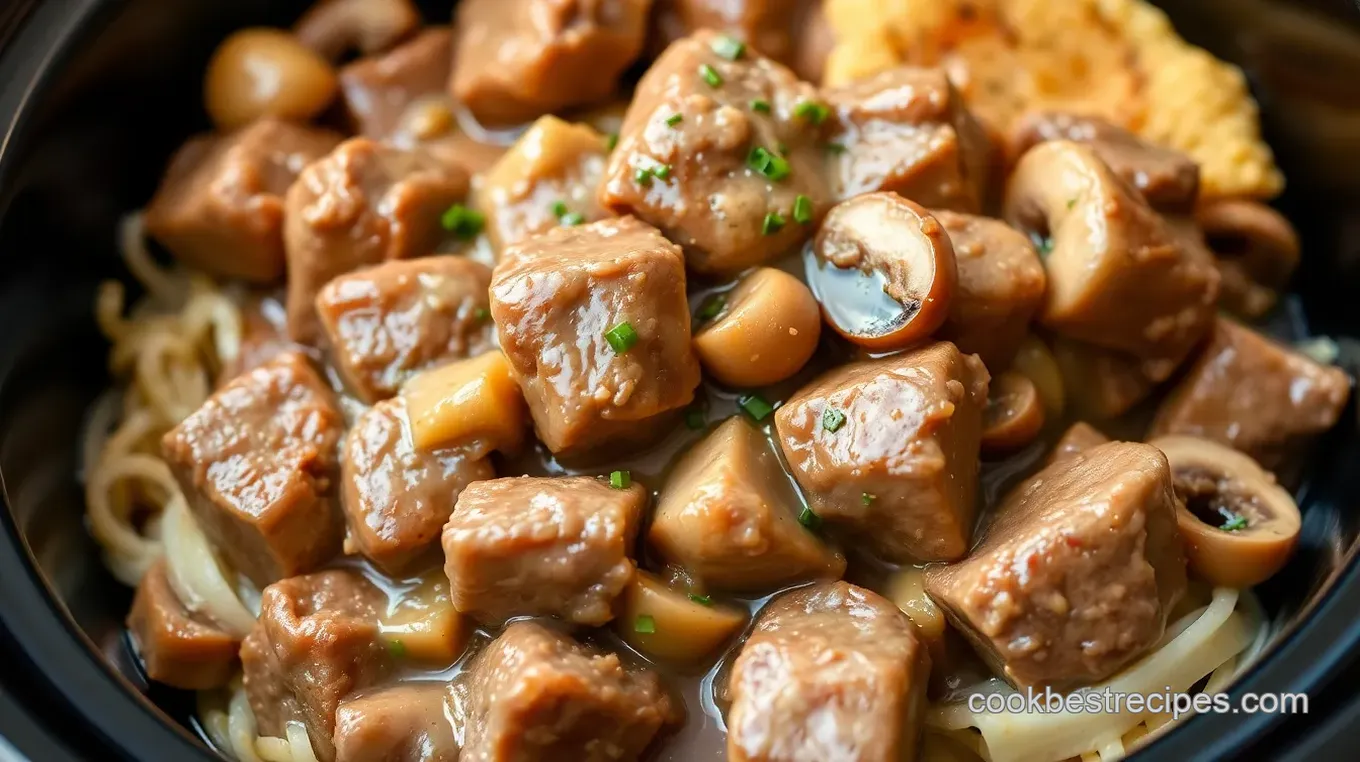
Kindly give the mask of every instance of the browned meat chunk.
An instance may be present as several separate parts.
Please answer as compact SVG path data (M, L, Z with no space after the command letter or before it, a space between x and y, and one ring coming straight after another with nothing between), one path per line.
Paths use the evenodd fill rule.
M366 693L341 702L337 708L334 736L335 762L458 762L459 749L449 717L448 689L445 683L412 682Z
M1018 160L1023 153L1039 143L1056 140L1066 140L1088 144L1099 158L1117 175L1129 184L1138 189L1153 208L1169 211L1188 211L1194 207L1199 188L1199 165L1187 155L1149 143L1131 132L1098 118L1059 113L1037 113L1025 117L1016 127L1011 138L1012 160Z
M547 113L604 100L615 90L620 76L642 50L651 0L465 0L457 5L456 67L450 84L455 98L466 105L479 120L487 124L510 124L528 121Z
M281 300L262 294L250 294L239 309L242 317L241 339L237 356L224 360L216 378L216 386L220 387L246 372L255 369L285 352L302 348L287 338L284 327L285 315Z
M578 624L601 625L612 619L611 604L634 576L633 547L648 494L637 483L618 490L602 480L586 477L537 478L528 476L475 482L463 490L441 537L454 608L483 622L496 623L515 616L553 615Z
M1209 254L1149 208L1143 198L1109 168L1089 146L1069 141L1050 141L1027 151L1010 178L1005 200L1004 219L1041 243L1048 277L1047 299L1039 319L1049 328L1077 340L1132 356L1144 365L1144 375L1154 382L1166 379L1211 328L1220 279Z
M447 28L433 27L386 53L360 59L343 67L338 77L346 110L355 130L362 135L378 141L410 133L415 104L430 101L443 103L452 62L452 32ZM448 130L453 127L451 118L443 127Z
M313 343L321 333L315 305L316 294L329 280L363 266L378 264L388 260L420 257L432 253L442 236L441 215L465 196L469 181L464 171L445 165L425 153L387 147L364 138L354 138L340 145L327 157L308 166L287 193L285 239L288 264L288 332L294 340Z
M602 653L578 644L568 637L535 622L519 621L506 628L503 634L487 647L456 680L451 690L456 719L463 729L463 762L519 762L531 760L570 760L574 762L635 762L664 728L681 722L683 708L671 699L653 671L625 666L614 653Z
M811 508L819 518L848 527L874 552L892 561L953 561L967 553L973 522L982 416L987 402L989 374L977 356L961 354L955 346L946 342L882 359L850 364L828 372L798 393L776 412L776 431L790 470L806 493Z
M1176 522L1176 503L1168 459L1157 449L1143 444L1115 442L1099 446L1054 463L1010 493L995 514L982 541L964 562L926 569L926 590L999 675L1019 686L1048 686L1061 691L1101 681L1148 650L1161 638L1169 611L1186 589L1185 558Z
M226 135L209 134L193 138L177 152L145 214L145 230L182 262L216 275L266 283L280 279L284 273L284 196L303 166L327 154L341 139L333 133L266 118Z
M607 442L651 437L657 432L656 417L689 405L700 379L699 364L692 351L683 254L652 227L629 217L576 227L559 227L508 249L494 274L491 290L491 310L499 331L500 344L523 390L540 439L555 453L577 451Z
M1087 451L1112 441L1101 432L1085 422L1079 421L1070 426L1055 445L1045 465L1049 465Z
M732 667L730 682L732 705L728 715L727 758L733 762L809 762L813 760L852 759L861 762L896 762L915 758L931 661L910 620L891 602L872 592L843 581L803 588L775 599L765 608Z
M404 398L398 397L377 404L359 416L344 442L342 470L342 502L347 522L346 552L359 552L391 576L399 576L417 558L437 546L441 530L451 513L459 494L471 482L494 478L494 471L480 443L468 443L426 451L414 448Z
M1068 390L1068 399L1079 414L1098 420L1105 420L1120 416L1151 395L1156 383L1146 374L1146 365L1135 358L1125 354L1084 343L1054 336L1051 343L1053 354L1061 373L1064 388Z
M550 115L538 120L488 172L479 190L480 206L488 213L488 236L499 250L559 225L576 225L605 217L597 202L597 194L606 162L606 139L587 124L571 124Z
M212 395L201 407L163 437L162 450L204 532L235 569L262 586L316 567L340 550L342 526L334 489L338 466L336 454L345 424L331 393L303 355L291 350L234 380Z
M488 295L491 273L488 266L457 256L435 256L403 261L393 261L337 277L324 286L316 297L316 309L329 341L332 359L350 392L368 404L393 396L409 377L422 369L479 354L493 346Z
M791 66L801 52L797 47L798 36L810 8L814 3L806 0L671 0L656 0L653 17L661 41L668 43L702 29L718 30L749 44L762 54Z
M814 224L829 205L821 168L824 150L819 137L826 110L814 88L797 80L793 73L749 48L738 52L731 39L704 30L669 47L643 76L629 109L615 150L611 153L600 198L602 205L620 214L631 213L658 227L686 249L688 266L699 272L732 274L795 248L815 230Z
M1275 470L1288 464L1291 454L1297 454L1311 439L1335 425L1350 396L1350 377L1341 369L1320 364L1228 319L1218 318L1210 341L1191 370L1161 405L1149 435L1184 434L1214 440L1252 456L1267 469Z
M734 416L696 445L676 464L663 489L649 532L649 541L666 561L682 567L709 588L763 592L809 578L839 578L845 567L845 558L824 545L817 537L798 523L799 501L763 434L741 419Z
M409 0L316 0L293 26L293 33L299 42L331 61L337 59L354 50L367 54L386 49L417 29L421 22L420 10Z
M166 562L162 559L151 566L139 583L127 623L147 676L152 680L186 690L207 690L225 685L233 674L237 659L238 641L211 621L190 611L182 604L170 584L167 574Z
M835 127L830 139L837 148L831 155L832 190L836 199L843 200L874 191L891 191L927 207L977 213L985 199L991 159L988 138L942 70L901 67L826 92L835 115Z
M322 762L336 759L332 741L338 705L351 694L379 683L392 674L393 660L379 634L378 619L388 603L381 591L354 571L333 570L279 581L263 590L259 622L242 643L241 654L246 692L261 735L283 737L287 723L296 721L305 724L315 753Z
M1009 365L1029 329L1030 322L1043 302L1046 285L1046 275L1041 261L1029 240L1013 228L997 220L940 210L931 212L948 232L953 245L958 272L957 287L950 304L949 315L939 336L956 344L962 352L978 354L990 370L1001 370Z

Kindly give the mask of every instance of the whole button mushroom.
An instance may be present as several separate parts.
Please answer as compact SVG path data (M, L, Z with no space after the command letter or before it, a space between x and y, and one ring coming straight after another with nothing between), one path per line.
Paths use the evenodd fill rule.
M306 121L320 112L333 100L338 88L337 74L329 63L286 31L267 28L247 28L234 33L219 45L208 64L204 84L205 107L214 124L222 131L240 127L267 115L294 121Z
M1167 378L1211 326L1220 278L1205 251L1182 243L1135 189L1120 179L1090 146L1062 140L1042 143L1025 154L1012 174L1004 203L1004 219L1036 240L1048 273L1048 290L1039 321L1060 334L1135 357L1153 382Z
M829 213L806 259L807 279L822 306L822 312L832 328L852 342L875 351L897 350L919 343L939 329L948 316L958 277L953 245L943 225L919 205L892 192L866 194L838 204Z
M770 268L761 268L744 277L721 301L706 302L700 311L700 318L715 305L719 311L694 337L694 347L703 367L721 383L736 387L755 387L769 385L790 377L805 365L816 349L820 335L821 319L818 303L806 286L789 274Z
M1260 317L1276 303L1279 291L1286 286L1299 261L1300 245L1297 234L1288 220L1271 208L1259 202L1239 199L1221 199L1206 204L1196 211L1196 219L1216 259L1222 282L1220 303L1231 311L1248 318Z
M984 452L1001 453L1017 450L1032 442L1039 434L1045 422L1045 411L1036 385L1030 378L1016 371L1006 371L994 378L989 388L989 398L984 412L981 445Z
M1301 527L1301 516L1293 497L1276 483L1276 479L1249 457L1233 449L1208 440L1186 436L1164 436L1148 442L1168 456L1178 503L1177 517L1180 533L1185 539L1190 570L1218 587L1245 588L1261 583L1280 570L1293 552Z

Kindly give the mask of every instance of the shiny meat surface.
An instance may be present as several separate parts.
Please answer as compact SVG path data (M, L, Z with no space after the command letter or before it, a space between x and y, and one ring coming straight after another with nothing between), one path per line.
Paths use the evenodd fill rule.
M732 703L728 716L727 759L733 762L822 762L832 760L855 760L859 762L897 762L915 760L931 660L911 621L890 601L869 590L844 582L833 582L802 588L775 599L765 608L733 664L729 687Z
M401 683L392 687L368 691L338 704L333 741L336 762L458 762L459 749L449 717L448 689L443 682Z
M1147 651L1161 638L1170 611L1186 588L1185 556L1176 522L1176 503L1169 464L1161 451L1147 445L1117 442L1098 446L1054 463L1012 491L998 507L979 544L965 561L925 570L926 590L996 672L1017 686L1047 686L1064 690L1099 682Z
M162 451L204 532L232 566L260 586L318 567L338 551L343 527L338 512L335 480L338 475L337 449L344 432L344 422L331 393L302 353L287 352L227 384L162 439Z
M891 561L943 561L960 559L968 550L974 516L981 419L987 399L989 373L975 355L962 355L952 343L937 343L908 353L846 365L828 372L790 398L775 414L777 437L790 469L818 517L849 530L864 547Z
M601 480L588 477L541 478L522 476L475 482L462 491L441 536L454 608L491 625L519 616L552 615L577 624L601 625L613 618L611 604L633 577L636 565L632 555L647 496L640 484L618 489Z
M571 760L575 762L631 762L640 758L662 729L683 719L683 710L666 692L654 672L625 665L617 655L584 647L566 636L533 621L514 622L476 658L451 688L455 721L459 723L463 740L462 760L469 762L528 762L532 760Z
M399 138L412 132L408 122L413 116L412 107L420 101L442 101L452 65L452 32L446 28L432 27L388 52L360 59L343 67L339 73L341 94L348 117L357 133L375 140ZM445 128L452 128L451 114Z
M207 618L189 611L179 600L167 576L166 561L160 560L148 570L137 587L127 625L147 676L153 680L185 690L208 690L226 685L236 668L238 641Z
M350 392L368 405L392 396L405 381L417 371L481 353L494 346L487 291L492 271L481 263L457 256L434 256L385 263L336 277L317 294L315 307L330 347L330 356Z

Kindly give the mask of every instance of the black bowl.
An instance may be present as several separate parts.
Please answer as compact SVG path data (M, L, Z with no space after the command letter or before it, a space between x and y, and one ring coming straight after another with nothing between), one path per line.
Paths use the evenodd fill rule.
M189 133L206 126L199 100L201 73L214 44L232 29L249 24L284 25L301 11L305 0L14 0L0 8L0 469L8 511L0 511L0 678L0 728L34 758L210 759L192 727L187 696L148 686L128 656L121 626L131 595L105 572L83 525L83 494L77 477L79 432L87 405L108 385L104 344L90 315L94 289L101 278L122 276L114 244L116 220L148 199L170 153ZM1342 0L1285 3L1263 0L1188 0L1163 3L1186 37L1247 68L1263 107L1268 135L1291 181L1280 205L1304 235L1305 255L1294 296L1275 317L1274 329L1288 336L1311 330L1339 337L1360 335L1360 315L1353 292L1360 283L1360 181L1354 171L1360 152L1360 16ZM1360 569L1354 561L1360 500L1360 444L1353 405L1310 464L1301 548L1286 570L1258 591L1277 633L1265 656L1236 684L1236 692L1304 691L1317 695L1350 663L1360 641ZM1262 758L1266 738L1283 725L1279 716L1197 716L1138 756L1160 759ZM1342 338L1343 363L1360 368L1360 344ZM429 19L449 18L448 1L425 8Z

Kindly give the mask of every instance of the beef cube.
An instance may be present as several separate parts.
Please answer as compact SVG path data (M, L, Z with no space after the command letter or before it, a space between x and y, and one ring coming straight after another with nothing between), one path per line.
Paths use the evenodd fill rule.
M728 682L732 703L728 716L727 759L733 762L803 762L813 760L852 759L862 762L894 762L913 759L921 730L931 661L910 620L891 602L873 592L844 582L812 585L778 597L764 608L735 662Z
M304 166L326 154L340 141L340 136L330 132L265 118L230 133L201 135L190 140L177 152L145 214L145 231L184 263L219 276L269 283L283 277L285 260L283 238L285 193Z
M340 276L326 284L317 295L315 307L329 342L333 362L352 394L369 404L391 397L406 380L419 370L479 354L494 346L488 298L491 270L479 262L457 256L439 256L388 262Z
M1030 148L1042 142L1057 140L1068 140L1087 144L1112 171L1130 185L1138 189L1153 208L1166 211L1189 212L1194 206L1199 190L1199 166L1190 156L1145 141L1131 132L1098 118L1059 113L1036 113L1025 116L1013 130L1010 140L1013 162Z
M239 641L209 619L188 611L170 585L165 559L160 559L149 568L138 585L127 623L147 676L152 680L186 690L208 690L226 685L235 670Z
M380 590L354 571L333 570L282 580L262 590L260 619L240 647L245 689L261 735L283 737L288 722L301 722L306 726L315 752L320 762L331 762L336 756L332 742L338 705L348 696L386 680L394 669L393 658L380 636L377 619L388 603Z
M204 532L232 566L260 586L316 568L340 550L342 525L334 488L338 469L337 452L345 423L331 393L303 355L292 350L235 379L212 395L201 407L163 437L162 450Z
M1000 370L1008 367L1029 330L1030 322L1042 304L1046 286L1046 277L1042 262L1030 241L1016 230L998 220L938 210L931 213L946 229L952 242L958 269L957 287L949 306L949 315L938 336L956 344L961 352L978 354L990 370Z
M617 655L584 647L568 637L535 622L521 621L509 625L501 636L480 653L457 679L451 690L456 719L464 730L462 758L465 762L516 762L524 760L570 760L574 762L632 762L639 760L661 731L681 721L683 709L667 693L654 672L624 665Z
M695 446L676 464L663 488L649 532L649 541L665 561L682 567L707 588L763 592L811 578L839 578L845 569L845 558L827 547L814 534L798 524L799 500L763 434L738 417L732 417Z
M1111 442L1058 461L1012 491L997 510L982 540L965 561L926 570L926 591L997 673L1016 685L1066 690L1104 680L1154 646L1163 634L1168 613L1186 589L1186 563L1176 519L1176 502L1168 460L1158 449L1144 444Z
M459 494L471 482L494 478L494 470L481 443L471 442L424 451L414 447L404 398L399 397L381 402L361 414L345 438L342 465L342 503L347 520L346 552L359 552L390 576L400 576L413 562L438 545L441 530L451 514Z
M494 166L484 178L479 192L480 206L488 213L488 236L499 250L560 225L573 225L605 217L597 202L597 194L606 161L606 139L588 125L567 123L553 116L544 116L537 121Z
M1136 358L1119 352L1056 336L1051 341L1052 353L1060 371L1064 387L1068 392L1068 399L1078 414L1098 420L1106 420L1120 416L1151 395L1157 384L1146 373L1147 366Z
M688 405L700 380L700 369L692 348L683 255L680 250L649 226L629 217L576 227L560 227L509 248L494 273L491 288L491 311L499 331L500 344L524 393L540 438L554 454L579 451L613 441L654 436L658 417Z
M463 490L441 536L454 608L484 623L498 623L515 616L552 615L577 624L602 625L614 617L610 605L634 576L633 548L648 493L637 483L620 489L590 477L524 477L473 482Z
M809 6L821 4L807 0L742 0L738 3L727 0L655 0L653 15L658 36L667 44L703 29L717 30L749 44L762 54L788 65L793 65L800 52L797 47L799 33L808 17Z
M355 131L374 140L389 140L406 132L405 123L410 116L413 104L429 100L443 101L453 59L452 43L453 33L447 27L432 27L389 51L377 55L364 57L345 66L339 71L339 81L344 105Z
M287 193L284 237L288 263L288 332L294 340L311 343L319 337L320 327L315 304L317 293L329 280L358 268L391 260L421 257L432 253L442 236L441 217L454 203L464 199L469 181L463 170L446 165L421 151L408 151L382 145L365 138L354 138L340 145L328 156L308 166Z
M1339 368L1321 365L1303 354L1291 350L1234 321L1218 317L1210 341L1183 379L1161 404L1148 437L1182 434L1214 440L1252 456L1265 468L1273 470L1284 467L1314 438L1337 423L1350 395L1350 377Z
M824 374L787 401L776 413L776 430L786 461L818 518L844 526L872 551L891 561L946 561L961 558L968 550L974 514L982 417L988 395L989 374L977 356L961 354L954 345L944 342L890 357L846 365Z
M341 702L337 710L333 741L336 762L458 762L459 749L449 717L449 696L446 684L430 682L408 682L357 696Z
M642 50L651 0L465 0L457 5L455 70L450 84L455 99L466 105L482 123L499 125L521 123L551 112L602 101L615 92L621 75Z
M825 109L816 91L784 67L748 48L737 55L723 55L726 38L706 30L671 45L642 77L622 127L617 147L610 156L600 197L602 205L620 214L633 214L663 230L668 237L685 247L689 267L701 273L732 274L797 248L815 229L815 223L829 206L822 170L824 148L819 140Z
M842 149L830 155L833 196L839 201L875 191L892 191L923 206L976 214L986 199L992 154L986 133L969 112L943 70L901 67L826 92L835 116L831 141Z

